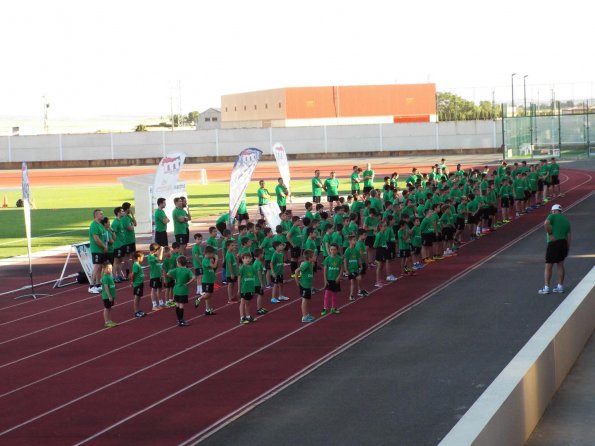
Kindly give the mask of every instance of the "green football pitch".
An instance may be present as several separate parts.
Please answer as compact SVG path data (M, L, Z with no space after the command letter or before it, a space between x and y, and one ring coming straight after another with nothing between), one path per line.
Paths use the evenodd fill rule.
M108 186L44 187L31 188L31 195L35 208L31 212L32 248L34 252L88 240L87 230L92 219L92 210L99 208L103 209L106 216L113 218L112 209L126 201L134 204L133 193L122 186ZM10 207L6 209L0 209L0 259L26 254L27 250L25 235L23 208L14 208L16 202L20 197L20 191L9 190L0 192L6 193ZM206 185L190 184L186 187L190 209L193 219L210 216L218 216L228 210L229 183L225 182L216 182ZM296 180L291 183L293 196L311 196L310 180ZM247 206L257 205L256 197L257 183L253 181L247 189ZM347 195L349 183L343 183L340 192ZM272 194L275 185L269 181L268 188Z

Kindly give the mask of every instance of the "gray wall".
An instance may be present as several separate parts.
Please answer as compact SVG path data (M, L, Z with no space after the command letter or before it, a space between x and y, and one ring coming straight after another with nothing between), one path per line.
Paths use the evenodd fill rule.
M255 147L268 154L274 142L282 142L288 154L397 151L418 150L486 149L501 147L501 121L461 121L457 122L366 125L280 128L226 129L98 134L46 135L30 136L0 136L0 162L97 160L112 159L131 159L159 157L172 152L184 152L190 157L234 156L244 148Z

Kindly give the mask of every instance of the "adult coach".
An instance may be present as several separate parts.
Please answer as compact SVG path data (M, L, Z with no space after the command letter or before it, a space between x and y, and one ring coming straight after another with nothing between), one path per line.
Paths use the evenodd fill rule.
M362 176L362 169L357 166L353 166L353 168L351 176L351 191L352 195L359 194L361 191L361 187L360 183L363 181Z
M571 241L571 231L570 224L566 216L562 214L562 207L558 203L552 206L551 212L544 223L544 227L547 235L547 245L545 262L544 283L544 287L538 290L539 294L548 294L552 291L555 293L564 293L563 283L565 276L565 272L564 261L568 254ZM558 283L556 287L550 289L550 283L554 264L557 264Z
M261 208L263 206L269 204L270 194L268 190L265 186L265 181L260 179L259 184L259 188L257 191L258 202L259 210L260 215L263 216L264 215Z
M90 225L89 230L89 239L91 256L92 256L93 269L90 286L88 292L94 294L99 294L101 291L101 282L102 270L104 263L108 260L107 256L108 248L104 241L105 241L105 230L104 225L100 222L104 219L103 211L97 208L93 213L93 220Z
M174 199L175 208L172 212L172 218L174 225L174 237L176 242L180 245L181 255L185 255L187 245L189 241L189 227L188 223L190 219L189 216L184 208L185 200L179 197Z
M314 176L311 181L312 187L312 202L316 204L321 202L321 198L323 189L323 184L320 178L320 171L315 169Z
M167 217L164 209L166 206L166 198L159 198L157 201L157 208L154 213L155 229L155 237L154 242L158 244L163 247L168 245L167 228L167 224L171 221Z
M363 178L363 192L364 196L367 196L374 187L374 181L375 173L372 167L371 163L367 163L366 168L366 170L362 172Z
M330 171L330 177L325 180L324 184L324 188L326 192L331 212L334 210L334 203L339 203L339 181L336 177L336 171Z

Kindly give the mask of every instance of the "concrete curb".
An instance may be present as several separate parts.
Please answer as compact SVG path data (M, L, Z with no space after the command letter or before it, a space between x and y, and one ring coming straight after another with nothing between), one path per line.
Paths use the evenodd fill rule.
M529 437L555 394L577 359L595 328L595 266L590 271L505 368L441 442L439 446L488 445L523 445Z

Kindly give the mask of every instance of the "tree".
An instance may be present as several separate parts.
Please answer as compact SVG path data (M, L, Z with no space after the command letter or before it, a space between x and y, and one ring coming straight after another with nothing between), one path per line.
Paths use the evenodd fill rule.
M494 106L490 101L482 101L479 106L472 102L452 93L446 92L438 92L436 97L438 117L439 121L475 120L480 119L484 120L493 119L501 114L499 108Z
M188 113L188 121L191 123L196 124L196 123L198 120L199 116L199 112L197 111L193 111Z
M135 132L144 132L148 131L146 125L142 124L140 124L135 128Z

